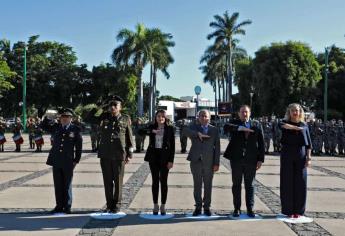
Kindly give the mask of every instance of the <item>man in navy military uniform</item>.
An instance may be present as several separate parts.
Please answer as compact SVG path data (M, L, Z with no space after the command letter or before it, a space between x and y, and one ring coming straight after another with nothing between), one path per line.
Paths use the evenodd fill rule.
M53 176L55 192L56 204L55 208L50 212L55 213L64 213L69 214L71 213L72 197L72 185L73 171L76 165L80 161L82 150L82 137L80 133L80 128L71 123L73 112L71 109L66 108L60 110L60 123L53 123L48 120L50 119L45 118L42 125L43 129L51 133L54 141L47 160L47 165L53 166Z
M103 112L98 119L99 123L99 128L100 138L98 150L98 158L99 156L103 177L106 200L106 207L105 212L113 213L117 213L121 207L123 179L124 175L124 166L128 163L130 158L132 158L134 144L132 135L131 122L129 116L120 113L122 107L121 104L123 101L119 96L113 95L107 99L111 101L105 103L108 110Z

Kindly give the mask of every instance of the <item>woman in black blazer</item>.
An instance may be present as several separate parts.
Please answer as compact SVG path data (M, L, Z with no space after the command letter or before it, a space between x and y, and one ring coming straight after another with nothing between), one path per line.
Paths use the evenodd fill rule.
M280 180L280 194L282 209L282 213L292 218L298 218L304 214L306 205L307 185L307 167L309 167L311 163L311 151L312 147L308 125L304 121L304 112L302 106L295 103L289 105L284 120L279 125L282 130L281 145L282 143L281 157Z
M167 198L168 187L167 183L168 175L169 170L173 167L174 156L175 152L175 140L174 127L170 124L168 119L164 110L158 110L155 115L155 122L146 129L140 132L149 134L149 145L144 160L148 162L150 167L152 178L152 191L154 207L153 210L153 214L157 216L159 209L162 215L166 215L166 211L165 206ZM161 187L161 204L160 209L158 203L159 185L160 183Z

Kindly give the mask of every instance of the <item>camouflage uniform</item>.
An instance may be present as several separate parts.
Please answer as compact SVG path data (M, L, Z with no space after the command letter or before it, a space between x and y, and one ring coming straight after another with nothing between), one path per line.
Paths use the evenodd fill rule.
M188 128L187 120L184 119L180 121L177 126L178 126L180 131L179 132L180 141L181 145L181 153L186 153L187 149L186 151L188 138L184 133L183 131L187 126Z
M266 119L262 122L262 126L264 135L265 146L265 150L266 154L268 154L270 146L270 143L273 136L273 130L271 122L270 122Z
M330 150L330 154L333 156L337 154L336 150L337 144L337 136L338 131L337 127L335 123L335 120L332 120L331 126L329 128L329 138Z
M92 151L95 152L98 150L98 138L99 140L98 135L99 137L98 129L98 125L96 124L91 124L90 137L91 139Z
M274 148L274 152L280 152L281 148L281 143L280 143L282 132L281 134L281 129L279 129L278 125L279 123L279 119L275 119L272 123L273 144Z
M136 150L134 151L138 153L144 150L144 142L146 137L147 136L140 133L139 130L143 129L145 126L145 124L143 124L143 120L141 118L137 118L135 122L133 122L133 132L135 136Z
M324 131L321 127L321 122L320 120L316 120L313 127L314 136L313 149L315 154L317 155L321 155L322 153L323 139L323 135Z
M345 136L345 131L344 127L343 122L344 121L340 120L338 122L337 128L337 132L338 136L337 137L338 151L339 155L343 155L344 154Z
M323 136L323 140L325 153L326 155L330 155L330 151L329 134L330 126L328 121L326 121L323 125L323 129L324 131Z

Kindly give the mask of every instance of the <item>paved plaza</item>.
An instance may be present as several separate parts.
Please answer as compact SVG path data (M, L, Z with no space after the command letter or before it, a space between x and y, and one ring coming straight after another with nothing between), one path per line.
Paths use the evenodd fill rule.
M222 217L212 220L199 220L186 218L186 214L191 213L194 208L192 181L187 154L181 154L178 138L176 140L176 153L174 166L169 175L169 189L167 205L168 212L175 214L174 218L160 221L143 219L139 215L152 209L151 186L151 179L148 164L143 161L144 153L135 154L130 163L126 166L124 180L123 205L122 210L127 213L126 217L116 220L103 221L92 219L89 214L100 210L105 204L102 176L98 158L91 151L90 137L84 136L84 151L81 161L76 167L73 182L73 203L72 208L73 214L62 216L53 216L48 213L55 205L52 172L51 168L45 164L49 147L49 137L45 136L45 144L43 153L36 153L28 149L27 141L20 153L12 152L15 148L11 141L5 144L5 152L0 154L0 235L121 235L161 235L198 235L202 236L211 235L337 235L345 236L345 158L337 157L313 157L312 165L308 173L308 195L306 216L314 218L314 222L306 224L290 224L279 221L275 218L280 212L279 183L279 157L271 155L266 156L266 161L257 174L256 183L255 209L264 219L257 221L246 221L230 220L229 215L233 209L232 203L231 180L228 161L222 157L220 171L215 174L212 201L212 211ZM221 142L222 151L226 148L227 142L224 138ZM241 209L245 210L244 197Z

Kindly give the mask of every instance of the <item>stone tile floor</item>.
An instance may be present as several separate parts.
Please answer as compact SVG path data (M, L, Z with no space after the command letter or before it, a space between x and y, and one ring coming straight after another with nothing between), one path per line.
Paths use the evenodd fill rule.
M221 157L221 170L215 174L214 181L212 208L214 212L222 217L216 220L193 220L185 218L185 214L193 212L193 189L187 154L181 154L179 150L180 146L178 137L176 141L176 149L175 164L169 175L169 190L167 206L168 211L176 215L173 219L158 221L147 220L139 217L140 212L151 211L152 205L150 172L147 163L143 161L144 153L135 154L134 158L126 167L126 173L124 178L123 203L123 211L129 214L124 218L119 220L103 221L95 220L89 217L89 213L98 211L105 203L101 171L96 154L90 152L90 140L88 136L84 136L84 152L80 164L76 167L73 182L73 214L59 217L49 215L48 211L52 209L55 203L51 168L45 164L50 144L47 135L43 153L34 153L25 143L20 153L13 152L14 146L12 142L6 143L5 152L0 154L0 235L318 235L345 235L345 157L313 157L312 167L309 169L308 186L307 216L314 218L314 223L294 225L275 220L275 216L280 213L279 184L279 155L268 155L262 169L258 171L255 183L256 188L255 209L262 216L264 220L247 222L230 220L228 216L233 211L229 162ZM227 141L222 139L221 144L222 150L226 149Z

